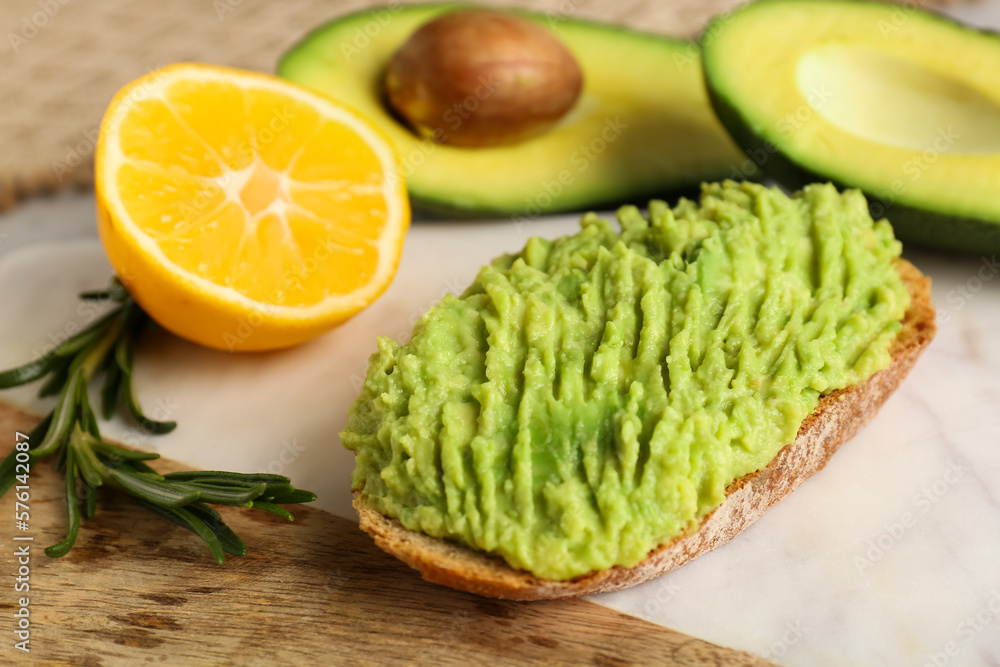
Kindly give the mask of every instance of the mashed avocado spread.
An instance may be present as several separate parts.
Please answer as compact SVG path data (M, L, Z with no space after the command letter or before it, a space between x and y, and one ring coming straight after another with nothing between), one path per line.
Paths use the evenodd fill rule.
M584 216L579 233L553 240L532 237L519 254L502 256L480 271L474 283L459 297L448 295L419 321L407 345L380 338L361 395L351 409L341 442L357 455L352 484L372 507L412 529L497 554L512 566L548 579L563 579L616 565L634 566L652 549L697 526L698 520L724 500L726 487L736 479L765 466L795 435L821 394L859 382L891 363L888 351L910 299L892 263L901 250L887 221L873 222L860 192L839 193L832 185L813 185L791 197L753 183L704 185L700 205L683 199L673 210L658 200L650 204L648 220L633 206L618 211L621 232L594 214Z

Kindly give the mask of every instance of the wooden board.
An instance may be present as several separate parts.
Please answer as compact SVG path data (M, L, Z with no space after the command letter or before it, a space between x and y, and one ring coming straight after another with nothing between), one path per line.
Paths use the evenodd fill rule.
M0 606L0 660L9 664L135 665L144 663L177 665L392 664L476 664L675 665L762 666L771 664L751 655L718 646L579 599L532 603L490 600L436 586L376 548L353 522L307 506L295 506L296 521L291 524L262 512L220 508L228 523L246 541L250 554L217 566L196 536L132 504L126 497L105 490L94 520L83 522L75 549L59 560L44 556L43 548L62 539L64 528L63 478L47 459L30 468L29 531L15 529L13 492L0 501ZM36 419L15 407L0 403L0 455L12 449L16 431L29 431ZM30 598L30 654L14 649L14 614L23 595ZM29 592L15 594L16 548L30 544ZM153 465L161 472L185 468L177 463L162 459ZM33 541L14 541L26 535Z

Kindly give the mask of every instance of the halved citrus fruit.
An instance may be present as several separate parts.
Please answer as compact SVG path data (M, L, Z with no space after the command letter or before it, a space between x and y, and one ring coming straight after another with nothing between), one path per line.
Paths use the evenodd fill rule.
M207 65L179 64L156 70L125 86L111 102L102 124L95 165L99 233L112 265L137 302L166 329L201 344L231 351L272 349L300 343L349 318L376 299L388 286L397 268L411 214L397 154L390 141L355 112L323 96L269 75Z

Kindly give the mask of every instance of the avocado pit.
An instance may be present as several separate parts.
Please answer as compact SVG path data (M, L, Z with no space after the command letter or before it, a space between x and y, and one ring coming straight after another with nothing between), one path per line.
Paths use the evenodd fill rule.
M471 9L447 13L422 26L395 52L389 64L384 81L385 97L390 108L420 136L438 143L471 148L516 144L545 133L573 107L582 92L583 78L581 69L572 53L556 38L536 23L508 13L483 9Z

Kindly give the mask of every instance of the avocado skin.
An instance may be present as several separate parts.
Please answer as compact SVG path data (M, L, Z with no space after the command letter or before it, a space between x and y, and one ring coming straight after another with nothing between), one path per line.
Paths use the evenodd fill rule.
M933 250L967 254L1000 253L1000 221L956 215L945 211L912 207L863 188L873 218L889 218L898 239L908 244ZM713 84L707 63L703 68L703 74L710 103L719 120L730 136L758 171L744 177L753 181L765 175L789 190L798 190L812 182L831 182L841 191L858 187L830 175L817 172L785 155L776 144L768 140L763 130L757 129L741 113L738 105ZM1000 33L985 29L973 28L934 11L921 10L936 20L1000 40ZM718 28L720 19L713 19L704 30L703 37ZM870 0L842 0L843 4L867 5ZM788 3L788 0L758 0L752 4ZM766 156L761 162L750 157L760 155L762 150Z
M907 243L935 250L943 250L966 254L979 254L1000 252L1000 223L992 221L958 216L910 207L897 203L886 209L884 214L898 231L898 237ZM877 205L877 202L871 202L870 207Z

